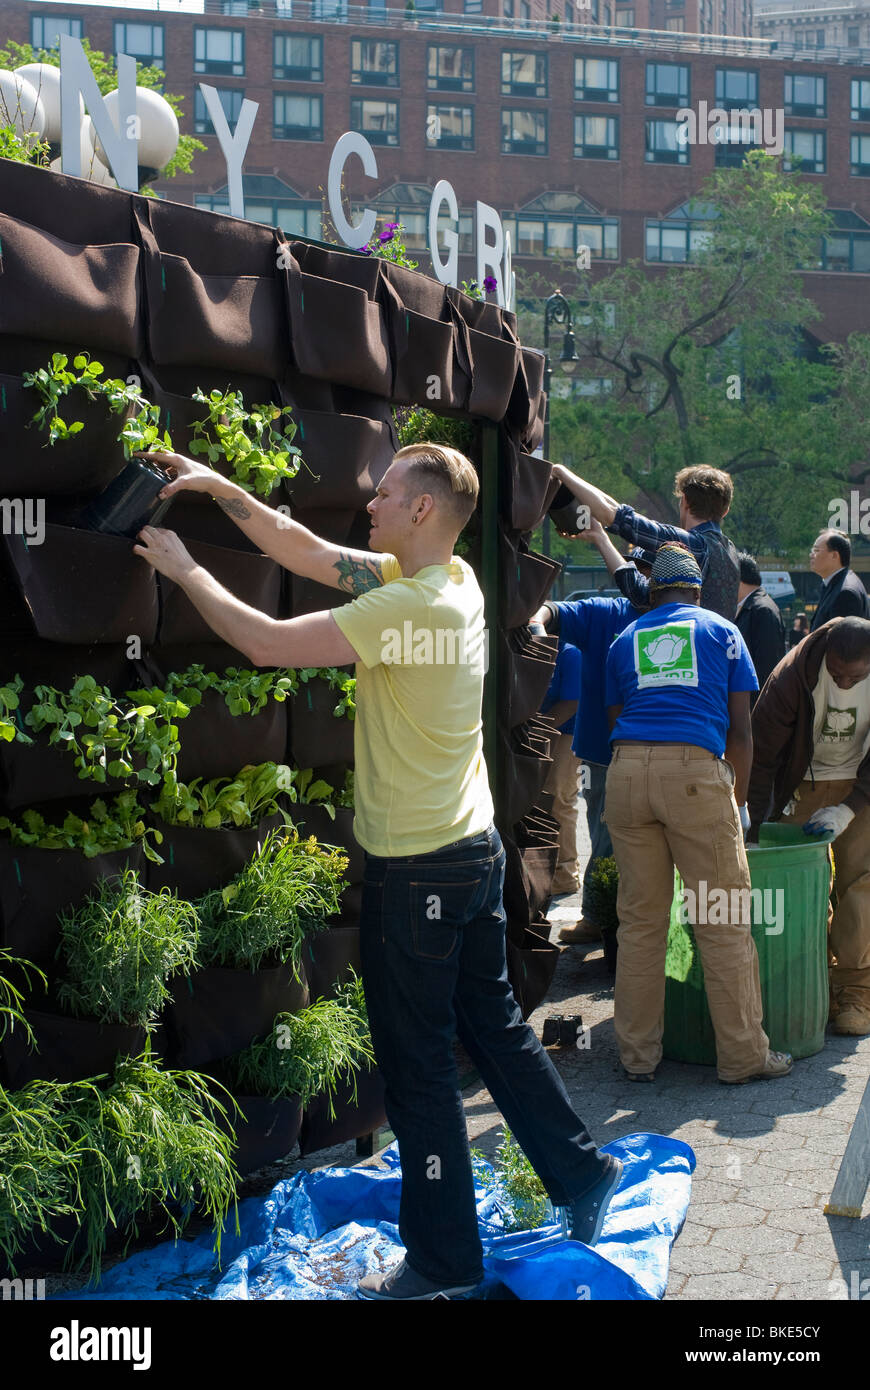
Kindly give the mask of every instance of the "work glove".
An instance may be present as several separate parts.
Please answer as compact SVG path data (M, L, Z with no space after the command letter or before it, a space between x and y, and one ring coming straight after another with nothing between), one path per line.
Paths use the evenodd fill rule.
M740 821L744 839L745 840L751 824L747 805L745 803L738 807L739 811Z
M804 832L808 834L820 834L833 832L835 838L842 834L854 818L855 812L844 803L817 810L803 826Z

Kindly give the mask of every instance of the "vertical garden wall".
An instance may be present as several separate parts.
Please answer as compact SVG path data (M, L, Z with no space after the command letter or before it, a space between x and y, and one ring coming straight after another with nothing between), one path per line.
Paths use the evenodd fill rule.
M485 591L491 652L484 707L486 750L508 862L505 892L512 978L526 1013L544 997L556 961L543 921L557 847L557 825L540 803L553 725L536 714L555 662L555 639L530 636L526 623L548 592L558 565L529 551L527 540L555 492L548 465L531 456L543 429L542 358L519 344L513 315L382 260L285 238L275 229L103 188L26 166L0 162L0 491L7 500L0 571L0 686L7 691L0 765L0 945L40 967L49 984L16 976L41 1051L27 1052L17 1029L0 1042L5 1087L42 1077L70 1081L110 1068L115 1054L139 1050L142 1030L104 1025L85 1043L79 1020L65 1012L60 918L131 867L148 890L168 888L189 902L232 882L285 812L321 841L342 846L350 858L338 912L303 945L301 971L267 961L254 971L215 966L175 974L151 1045L164 1064L221 1076L239 1093L226 1060L269 1032L274 1018L336 994L357 962L362 855L351 834L353 731L345 674L256 673L262 684L224 674L251 663L215 638L183 594L133 553L130 541L76 527L77 513L125 467L117 417L80 391L60 412L84 429L48 448L46 432L30 422L41 400L23 380L57 353L100 360L104 378L137 378L179 451L189 453L204 413L193 392L241 391L245 403L291 407L304 466L265 498L334 543L367 545L366 507L398 444L392 407L417 404L472 423L482 488L468 553ZM343 593L295 577L259 553L211 500L192 494L175 499L166 518L201 562L241 599L277 619L347 602ZM241 1171L288 1152L298 1138L304 1153L369 1131L384 1118L377 1072L361 1070L356 1104L348 1090L279 1113L266 1098L252 1099L238 1160ZM159 776L170 765L179 784L233 778L248 766L290 768L291 780L243 790L241 823L221 816L173 822ZM85 728L105 737L106 691L123 711L148 709L129 764L108 750L101 780L80 777L74 754L86 746ZM46 506L41 540L20 525L29 502ZM190 711L173 720L170 695Z

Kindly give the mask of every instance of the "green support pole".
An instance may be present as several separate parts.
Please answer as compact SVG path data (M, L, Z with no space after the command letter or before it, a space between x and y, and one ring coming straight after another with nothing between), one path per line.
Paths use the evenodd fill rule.
M497 734L499 687L499 656L497 639L499 608L498 518L499 512L499 442L498 427L485 423L481 428L482 437L481 516L482 586L485 605L485 620L488 637L488 670L485 678L482 713L484 752L497 820L500 812L498 777Z

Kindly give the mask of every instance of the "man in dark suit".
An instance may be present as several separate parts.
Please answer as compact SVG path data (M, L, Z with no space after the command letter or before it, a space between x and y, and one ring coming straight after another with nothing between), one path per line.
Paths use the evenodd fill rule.
M847 535L840 531L829 529L820 534L810 552L810 569L823 580L823 588L811 625L811 631L815 631L833 618L854 616L870 619L870 600L862 581L849 567L851 556L851 543Z
M785 634L782 616L776 603L761 586L761 574L755 558L746 552L738 552L740 576L736 624L747 645L755 668L760 690L764 685L769 675L785 654ZM754 705L759 692L751 692L750 706Z

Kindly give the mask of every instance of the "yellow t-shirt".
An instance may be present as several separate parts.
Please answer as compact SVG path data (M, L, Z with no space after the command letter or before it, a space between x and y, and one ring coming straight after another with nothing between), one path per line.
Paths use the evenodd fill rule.
M455 555L449 565L427 565L411 578L404 578L397 558L386 554L382 556L383 585L332 611L336 623L358 654L354 743L356 804L354 824L355 839L372 855L387 857L426 853L486 829L494 815L483 750L481 713L486 654L483 596L472 569Z

